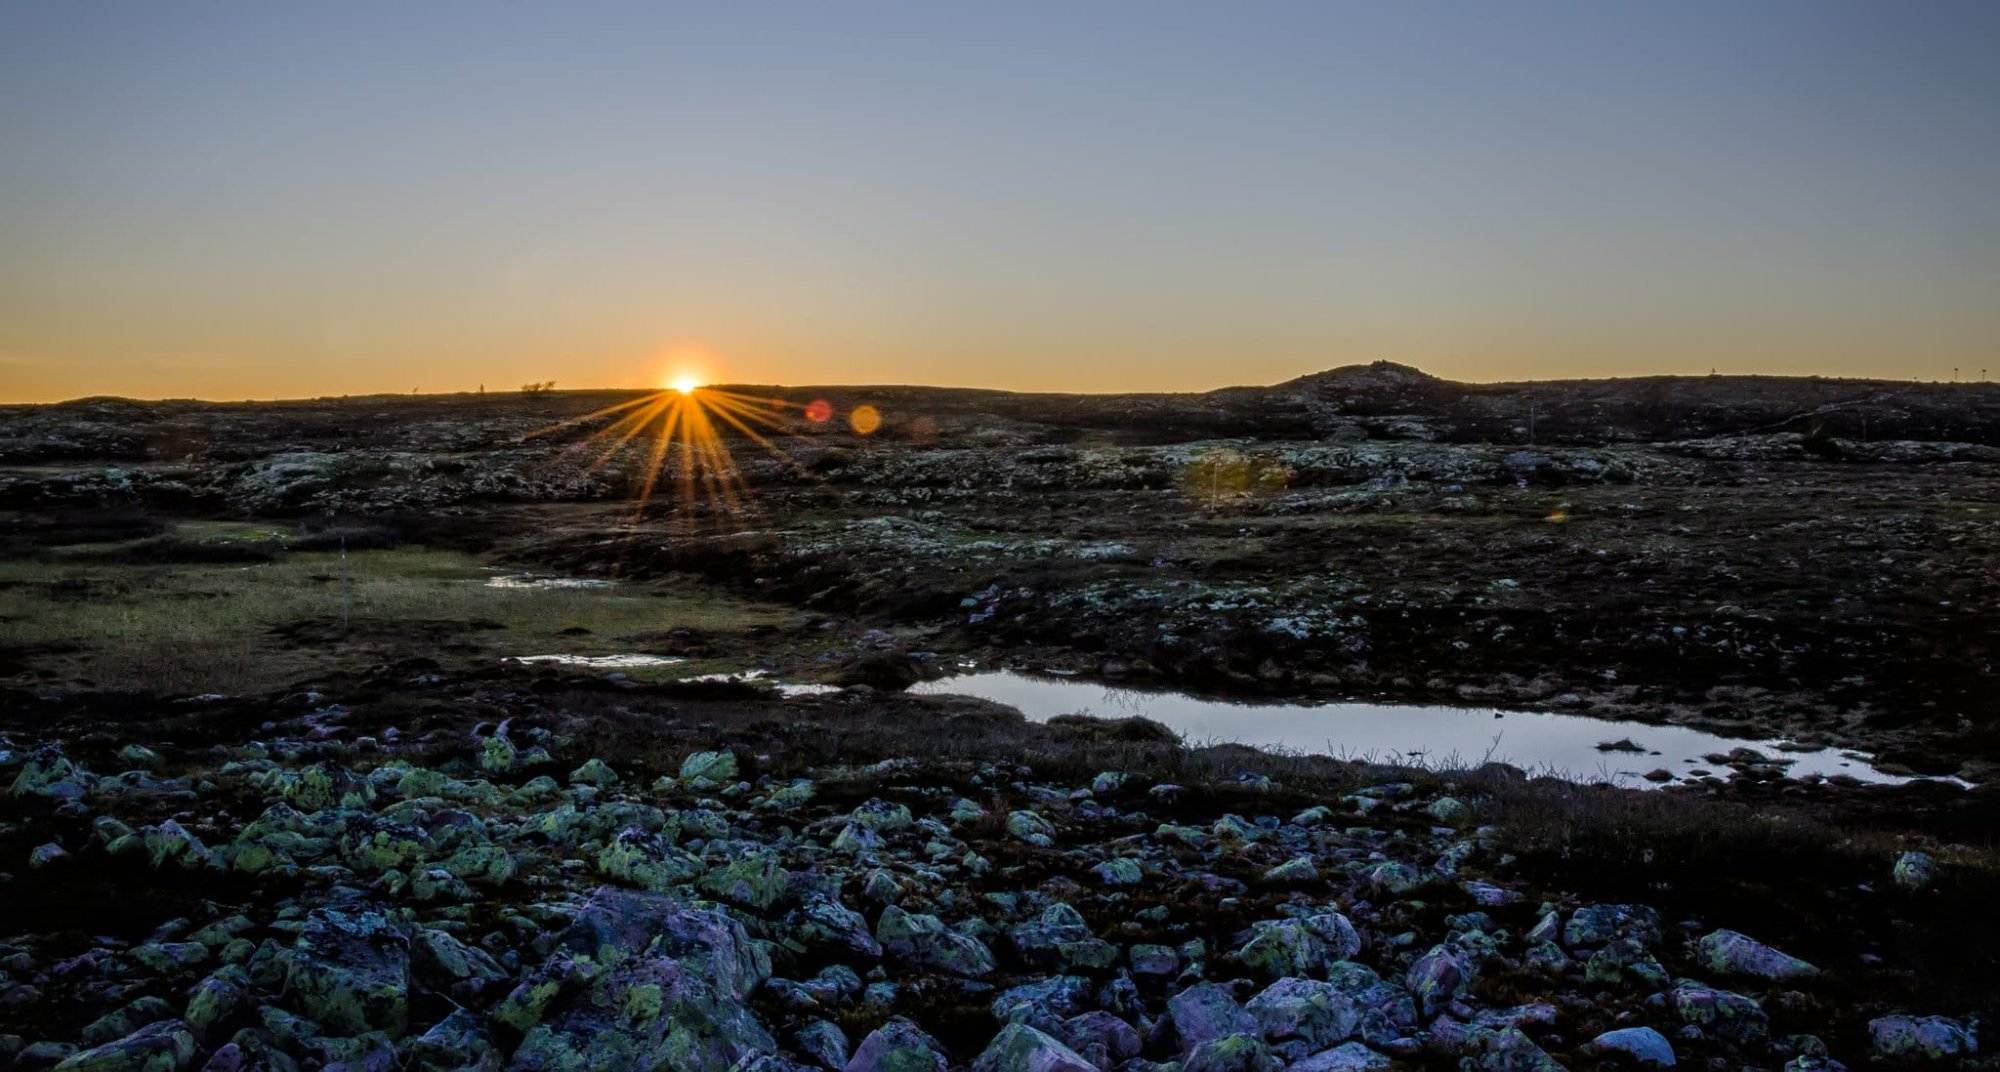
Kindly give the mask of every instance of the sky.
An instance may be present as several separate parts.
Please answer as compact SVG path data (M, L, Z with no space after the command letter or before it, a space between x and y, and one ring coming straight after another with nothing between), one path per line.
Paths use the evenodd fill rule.
M1981 2L1363 3L564 3L118 3L11 0L0 4L0 402L94 395L237 398L557 386L652 386L681 373L734 383L929 383L1056 391L1203 390L1384 358L1467 381L1725 371L1970 380L2000 361L2000 7Z

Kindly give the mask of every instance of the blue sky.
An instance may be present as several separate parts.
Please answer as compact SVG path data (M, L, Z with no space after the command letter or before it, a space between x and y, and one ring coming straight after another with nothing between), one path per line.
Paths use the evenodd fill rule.
M677 367L746 382L926 382L1057 390L1186 389L1275 380L1342 363L1386 357L1466 380L1727 370L1944 378L2000 360L2000 4L833 4L9 4L0 15L0 398L41 399L92 393L234 397L492 386L649 384Z

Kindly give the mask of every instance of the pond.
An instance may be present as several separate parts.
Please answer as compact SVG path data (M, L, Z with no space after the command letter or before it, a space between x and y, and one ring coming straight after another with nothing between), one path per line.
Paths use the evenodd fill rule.
M911 692L974 696L1012 706L1036 722L1072 712L1108 717L1144 716L1166 725L1193 744L1226 743L1379 762L1442 767L1476 766L1488 759L1571 780L1650 788L1672 781L1648 781L1646 774L1664 769L1677 780L1699 777L1701 771L1727 777L1730 769L1706 758L1748 747L1785 766L1788 777L1845 775L1869 783L1899 784L1913 779L1875 770L1865 754L1828 748L1803 749L1779 740L1735 739L1687 727L1659 726L1573 715L1459 707L1343 702L1317 704L1219 701L1178 693L1111 688L1101 684L1000 671L962 674L915 685ZM1605 751L1600 745L1628 741L1636 749Z

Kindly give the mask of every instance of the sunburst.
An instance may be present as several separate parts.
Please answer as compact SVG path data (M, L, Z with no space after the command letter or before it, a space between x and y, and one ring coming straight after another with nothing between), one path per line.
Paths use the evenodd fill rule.
M692 376L677 376L665 390L603 408L530 433L531 437L548 436L598 424L569 449L592 453L586 467L592 471L611 463L635 443L645 451L643 473L635 501L635 513L643 513L656 494L671 488L675 503L686 513L703 504L733 512L744 507L749 488L727 440L734 435L804 471L772 438L784 432L784 414L809 410L806 405L699 384Z

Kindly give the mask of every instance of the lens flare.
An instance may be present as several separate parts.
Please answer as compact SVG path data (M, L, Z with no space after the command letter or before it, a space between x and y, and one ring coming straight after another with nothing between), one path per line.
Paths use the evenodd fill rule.
M880 428L882 421L881 414L874 406L864 404L853 409L849 416L849 424L855 432L862 436L869 436Z

